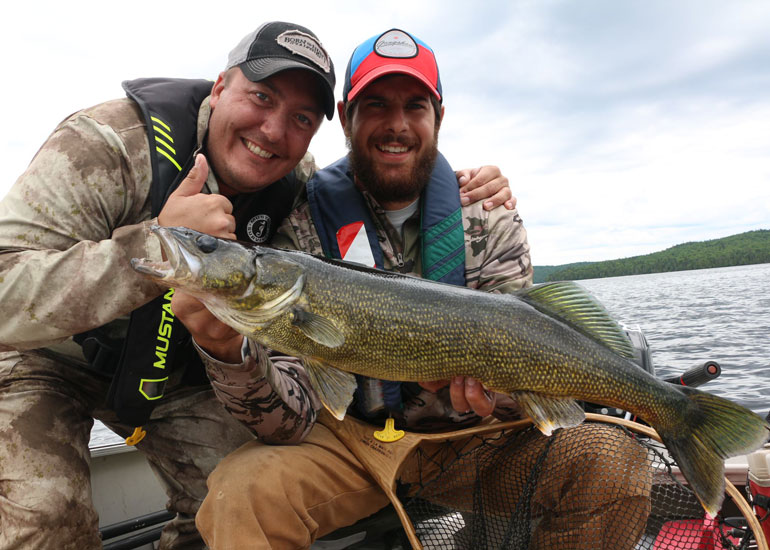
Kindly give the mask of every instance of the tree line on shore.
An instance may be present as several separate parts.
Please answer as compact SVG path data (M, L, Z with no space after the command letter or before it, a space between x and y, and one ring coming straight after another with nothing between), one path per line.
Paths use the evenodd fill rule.
M534 283L565 280L574 280L700 269L764 263L770 263L770 230L751 231L723 238L704 241L683 243L655 253L613 260L594 262L582 262L553 266L535 266Z

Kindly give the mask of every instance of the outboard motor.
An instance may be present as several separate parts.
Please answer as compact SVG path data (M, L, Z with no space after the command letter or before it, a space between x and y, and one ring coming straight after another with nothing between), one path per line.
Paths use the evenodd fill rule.
M652 360L650 347L642 330L638 325L631 327L621 323L622 327L630 339L634 349L634 360L641 368L654 376L655 370Z

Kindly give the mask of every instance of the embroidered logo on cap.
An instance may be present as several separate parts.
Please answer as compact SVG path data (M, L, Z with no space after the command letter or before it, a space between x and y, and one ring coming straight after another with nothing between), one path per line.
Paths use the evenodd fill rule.
M418 47L414 40L407 34L402 31L396 30L392 30L387 32L378 38L374 46L374 51L379 55L383 57L400 58L408 58L415 57L418 53Z
M285 31L276 38L276 42L293 53L301 56L309 60L318 66L326 73L330 73L330 60L328 54L320 43L311 35L295 30Z

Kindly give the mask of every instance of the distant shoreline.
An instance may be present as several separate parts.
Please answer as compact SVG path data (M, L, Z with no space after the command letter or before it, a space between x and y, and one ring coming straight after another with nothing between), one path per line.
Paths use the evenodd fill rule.
M534 282L539 283L555 281L590 279L630 275L701 269L770 263L770 230L761 229L747 232L718 239L696 242L683 243L655 253L627 258L594 262L578 262L554 266L534 266Z

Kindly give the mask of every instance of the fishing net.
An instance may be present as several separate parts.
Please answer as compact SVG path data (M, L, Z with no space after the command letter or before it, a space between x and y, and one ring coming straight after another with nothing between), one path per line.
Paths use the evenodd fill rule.
M419 445L404 463L397 477L397 493L413 526L417 538L425 549L515 549L524 548L597 549L601 548L666 550L673 549L711 550L756 548L756 543L739 510L737 518L707 518L699 502L678 473L678 469L661 444L651 438L617 425L591 422L568 430L560 430L545 438L533 426L465 437L454 441L426 442ZM731 498L727 497L723 511L735 508Z

